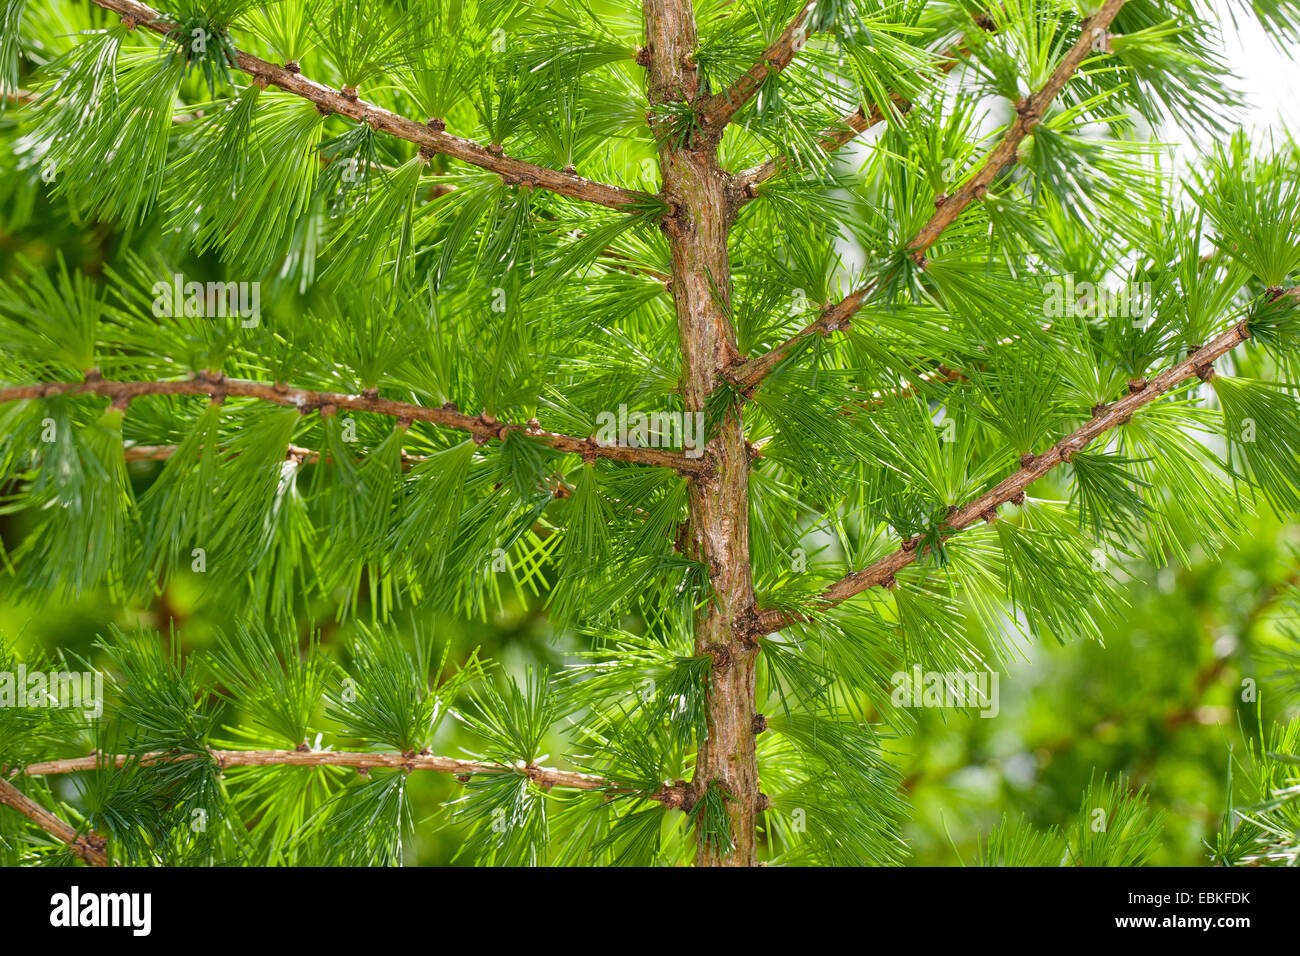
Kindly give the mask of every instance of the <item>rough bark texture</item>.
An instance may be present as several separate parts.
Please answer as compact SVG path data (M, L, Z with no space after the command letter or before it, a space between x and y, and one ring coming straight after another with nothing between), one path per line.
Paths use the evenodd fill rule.
M756 861L755 828L759 795L753 724L756 647L737 623L751 614L754 601L749 555L748 508L748 462L738 407L727 414L709 447L715 468L693 480L689 500L692 555L708 565L714 596L696 620L696 651L714 656L707 737L698 749L694 782L697 795L716 784L726 791L734 846L729 850L700 841L697 858L699 865L754 865ZM717 164L715 135L705 134L683 144L665 136L660 151L663 195L672 210L662 223L672 248L672 291L677 315L683 368L681 390L687 411L703 410L724 369L736 361L737 351L729 314L731 287L726 237L734 214L732 180ZM692 57L697 41L691 0L647 0L644 4L649 97L652 107L675 101L697 102L700 87Z
M337 113L437 153L449 156L498 174L507 183L544 188L563 195L616 209L636 207L650 198L642 193L590 180L571 172L554 170L512 158L488 147L445 132L435 117L425 124L396 114L358 98L353 91L335 90L301 75L295 67L274 64L238 49L234 65L251 76L310 101L323 113ZM133 28L142 27L164 35L175 28L160 12L137 0L93 0L97 5L120 15Z
M256 399L295 408L304 414L314 411L327 416L344 409L388 416L402 422L420 421L469 433L478 442L504 440L510 432L519 431L560 451L633 463L671 468L686 475L708 471L712 466L707 455L690 459L683 453L654 449L599 444L594 437L580 438L547 431L534 421L524 425L500 422L488 414L471 415L461 412L453 405L434 407L382 398L375 392L364 392L358 395L319 391L275 383L266 383L227 378L219 373L207 373L189 379L165 381L122 381L105 379L93 368L82 382L52 382L0 388L0 403L69 394L92 394L110 398L122 408L138 397L165 395L206 395L219 402L228 397Z
M1096 439L1128 422L1134 413L1172 389L1194 377L1207 381L1214 377L1213 362L1245 342L1250 336L1248 323L1244 320L1151 379L1130 382L1128 394L1111 404L1097 406L1088 421L1040 455L1029 455L1022 459L1022 467L990 489L957 509L946 520L945 539L981 520L993 522L1001 505L1022 501L1027 488L1056 467L1069 462L1073 454L1084 449ZM915 561L929 549L919 547L919 538L912 537L901 548L881 558L865 569L853 572L822 591L812 606L812 610L825 610L873 587L892 587L897 573ZM807 620L807 616L773 609L758 611L753 631L757 634L771 633L797 621Z
M6 781L0 778L0 804L6 805L18 811L55 838L68 845L75 855L89 865L104 867L109 863L105 848L105 839L95 834L81 833L50 812L33 801Z

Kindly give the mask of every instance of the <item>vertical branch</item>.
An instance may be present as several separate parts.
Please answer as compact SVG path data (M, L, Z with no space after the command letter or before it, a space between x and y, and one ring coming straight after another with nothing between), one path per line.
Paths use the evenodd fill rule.
M755 829L759 797L754 730L756 646L740 623L752 615L754 601L749 552L748 509L748 459L744 443L740 408L729 409L709 446L716 467L692 481L689 498L691 555L709 567L713 596L696 618L696 651L713 657L707 736L697 752L694 786L698 795L715 785L727 793L733 848L714 846L702 837L696 860L702 865L752 865L756 862ZM662 223L672 251L672 285L683 365L681 391L687 412L702 411L725 369L739 356L730 319L731 278L726 239L734 216L732 180L717 164L716 137L698 136L687 142L663 135L659 152L664 198L670 208ZM647 83L652 110L669 103L700 104L700 86L693 58L697 37L691 0L645 0Z

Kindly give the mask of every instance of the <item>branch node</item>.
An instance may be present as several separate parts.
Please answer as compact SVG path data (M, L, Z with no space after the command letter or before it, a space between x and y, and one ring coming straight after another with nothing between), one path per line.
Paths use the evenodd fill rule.
M731 650L723 644L716 642L708 645L705 649L705 653L709 654L713 660L713 668L718 671L725 670L730 667L733 661L733 656Z
M1018 506L1023 506L1025 499L1025 495L1023 491L1019 491L1010 498L1010 502Z
M732 622L732 634L743 647L749 649L758 647L755 639L760 631L760 625L758 613L756 606L752 604L736 615Z
M697 798L693 788L684 780L679 779L674 784L664 784L654 797L666 807L681 810L689 813L694 806Z
M1136 394L1141 392L1146 389L1148 382L1144 379L1139 378L1128 380L1127 387L1130 394Z
M1101 416L1107 411L1109 406L1105 401L1094 404L1089 411L1094 418Z
M897 585L897 581L894 574L890 573L883 578L880 582L880 586L891 591L895 589Z
M760 713L754 714L751 722L753 733L756 735L763 733L768 729L768 722L766 716Z
M301 73L300 64L294 60L290 60L285 62L283 67L288 73L297 75Z
M1016 104L1015 108L1023 126L1026 130L1030 130L1041 121L1041 114L1037 107L1031 100L1027 98Z
M1031 453L1024 453L1019 458L1019 463L1022 468L1031 468L1037 459L1037 456Z

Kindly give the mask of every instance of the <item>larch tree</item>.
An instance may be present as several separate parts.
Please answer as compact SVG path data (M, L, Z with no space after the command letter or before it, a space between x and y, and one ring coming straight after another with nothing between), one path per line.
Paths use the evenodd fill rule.
M243 621L206 650L185 654L147 628L104 633L93 660L21 660L0 646L0 672L51 677L9 684L29 705L0 707L0 803L0 853L8 862L359 864L398 863L412 827L407 776L426 771L458 775L465 789L449 808L470 859L483 864L902 863L907 806L884 744L909 732L914 705L992 705L963 680L995 674L1016 637L1089 641L1117 614L1111 583L1131 555L1178 563L1193 546L1215 547L1251 508L1300 513L1300 147L1284 136L1255 141L1238 131L1215 18L1194 0L553 0L170 0L4 0L0 60L7 216L45 194L119 235L124 251L98 275L61 262L14 261L0 298L0 466L7 510L26 521L6 564L25 597L156 595L174 574L191 574ZM512 595L538 603L584 650L558 673L512 671L476 656L452 660L434 635L399 640L389 622L413 606L484 618ZM1069 833L1004 828L989 836L983 862L1139 863L1159 836L1159 818L1120 781L1097 781ZM1287 0L1241 3L1282 43L1300 43L1300 8ZM320 596L338 600L358 636L343 649L315 631ZM1170 156L1157 137L1176 126L1210 147L1192 163ZM108 675L103 706L68 707L81 672ZM452 722L480 744L468 755L435 752Z

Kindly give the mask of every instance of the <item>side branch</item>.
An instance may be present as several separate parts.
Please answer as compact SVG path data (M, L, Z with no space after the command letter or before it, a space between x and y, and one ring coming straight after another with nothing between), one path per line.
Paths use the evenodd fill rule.
M1026 459L1022 467L993 488L954 511L946 520L943 530L943 541L980 520L993 521L999 507L1010 502L1021 503L1026 488L1084 448L1093 440L1129 420L1133 413L1193 376L1209 379L1214 374L1212 363L1248 339L1250 334L1246 322L1242 322L1147 382L1131 384L1129 393L1111 405L1098 408L1092 418L1077 430L1059 441L1043 454ZM813 601L813 610L826 610L874 586L893 587L897 573L930 549L918 547L919 538L911 538L897 550L881 558L867 568L853 572L825 589ZM808 620L807 615L775 609L764 609L757 612L753 629L756 635L771 633L793 623Z
M1093 52L1096 31L1105 31L1127 0L1107 0L1100 12L1082 22L1081 35L1042 87L1016 104L1016 117L1001 142L988 156L978 171L941 202L933 215L906 246L912 258L920 267L925 265L925 254L943 232L973 202L986 196L989 186L1008 167L1018 162L1018 146L1041 120L1043 113L1079 66ZM880 284L873 279L839 302L827 307L818 318L769 352L733 366L728 375L729 380L742 390L755 388L795 347L814 334L825 335L848 328L851 319Z
M349 768L364 772L375 769L421 770L453 774L465 779L474 775L511 773L523 775L546 790L555 787L583 790L604 790L615 794L636 792L630 788L596 775L526 764L514 766L418 753L388 753L312 750L303 745L301 750L209 750L208 755L220 770L236 767L265 766L329 766ZM199 759L202 755L193 753L151 752L138 756L93 754L83 757L32 763L14 772L27 776L56 775L100 769L110 763L119 769L131 760L147 765ZM646 798L679 808L684 796L682 788L672 784L666 784ZM0 778L0 787L10 786Z
M1080 65L1097 47L1099 31L1103 34L1128 0L1108 0L1095 15L1083 21L1080 36L1042 87L1016 104L1016 117L1004 138L986 159L981 168L940 205L938 209L909 245L914 259L922 264L925 253L941 234L973 200L984 198L989 187L1005 168L1018 162L1017 150L1020 144L1040 122L1045 111Z
M105 868L109 862L104 849L105 843L103 839L93 834L82 834L55 815L33 801L7 781L0 777L0 803L17 810L45 831L70 847L73 852L87 864Z
M704 126L718 136L736 115L756 94L763 83L786 68L805 44L807 39L807 20L818 0L809 0L782 34L763 52L758 62L733 82L726 90L711 97L701 105L700 118Z
M598 443L594 437L579 438L543 430L534 420L525 425L502 423L485 414L474 416L462 413L450 404L438 408L382 398L372 389L357 395L327 392L227 378L219 373L204 373L183 381L110 381L91 371L83 382L52 382L0 388L0 402L44 398L57 395L91 394L110 398L116 406L125 407L135 398L154 395L205 395L217 400L229 397L251 398L297 408L304 414L315 410L327 415L343 409L380 414L403 422L422 421L471 434L478 441L503 440L512 432L520 432L562 452L631 463L670 468L691 475L705 473L712 467L710 457L689 458L683 453L650 448L611 446Z
M551 169L506 156L499 151L448 133L434 125L420 123L321 84L283 67L238 49L234 65L247 74L310 101L324 114L337 113L439 154L446 155L498 174L507 183L547 189L561 195L616 209L628 209L657 201L647 194L590 180L575 174ZM136 0L93 0L97 5L121 15L126 22L166 35L174 28L160 12Z
M869 112L860 106L852 112L847 114L834 126L822 131L817 144L820 149L829 154L843 147L860 135L886 119L886 115L879 105L873 104ZM773 178L780 172L795 165L795 161L787 156L778 156L741 171L735 177L740 203L746 203L757 197L757 186ZM963 44L951 47L940 55L937 66L940 76L946 76L962 62L969 49ZM913 102L895 92L888 95L894 109L900 117L906 115L913 109ZM992 29L991 21L982 21L981 25L988 24L985 29Z

